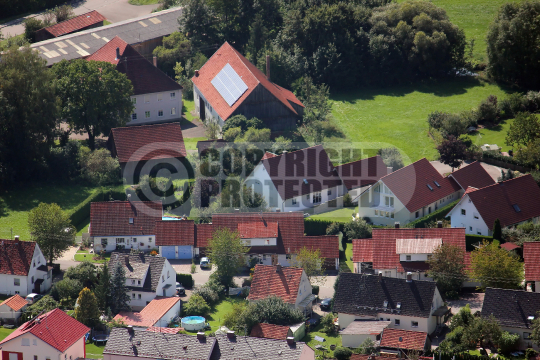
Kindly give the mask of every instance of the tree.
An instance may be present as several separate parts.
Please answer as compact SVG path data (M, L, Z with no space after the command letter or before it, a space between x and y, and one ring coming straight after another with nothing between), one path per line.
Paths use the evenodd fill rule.
M108 136L112 128L121 127L125 125L134 107L130 97L133 93L133 87L126 75L116 70L116 66L108 62L94 61L89 61L82 59L77 59L70 61L63 60L52 67L52 71L56 77L56 84L58 95L61 100L61 116L68 121L72 130L80 133L84 131L88 133L90 150L95 150L95 137L102 135Z
M520 112L516 116L514 120L510 125L505 141L508 146L519 148L526 146L533 142L536 139L540 137L540 122L536 114Z
M61 305L50 295L45 295L45 296L32 305L28 306L24 312L28 315L28 318L32 318L43 312L48 312L55 309Z
M536 318L532 321L531 328L532 329L531 336L532 341L538 346L540 346L540 312L537 312L537 316L534 317Z
M428 275L435 280L440 291L445 297L457 297L457 292L461 287L462 282L465 278L464 250L458 246L454 245L443 244L436 249L435 249L431 257L428 261L429 266Z
M210 311L210 306L206 302L202 296L198 294L193 294L188 301L183 307L184 313L189 316L203 316L207 315Z
M221 133L219 124L217 122L214 118L207 118L205 122L204 121L205 131L205 136L209 139L217 139Z
M493 239L501 241L502 239L502 230L500 222L501 221L497 218L494 223L493 230Z
M258 143L265 143L270 141L270 129L266 128L263 129L249 128L244 134L242 138L237 138L236 140L237 142Z
M83 286L87 288L92 288L97 280L96 273L97 267L92 262L88 261L84 261L76 266L68 268L64 274L64 278L68 278L80 281Z
M37 52L26 46L20 50L14 46L3 52L0 66L0 185L11 185L17 181L42 177L41 166L54 140L54 132L57 122L57 102L52 75L46 66L46 61L40 58Z
M440 157L440 161L444 164L449 165L452 169L452 173L455 168L459 167L462 163L467 157L467 148L463 141L451 135L447 139L442 142L437 148L439 152Z
M250 333L252 324L263 322L278 325L287 325L296 324L304 321L305 317L301 311L293 308L282 300L282 299L276 296L270 296L270 297L263 299L249 305L244 315L247 319L251 319L255 321L254 323L246 325L249 334Z
M110 305L112 313L116 314L123 310L130 310L130 305L129 307L130 300L126 283L125 271L121 263L118 260L114 265L113 271L110 284Z
M74 318L78 321L89 327L92 327L100 322L100 312L98 306L97 300L93 292L89 289L85 287L80 293L78 299L77 306L74 313Z
M537 60L540 56L540 48L530 45L537 43L540 39L537 29L540 12L540 1L534 0L514 3L507 3L501 6L496 17L489 27L487 38L488 72L493 78L528 88L538 88L540 84L540 65Z
M208 244L208 251L207 253L212 263L216 265L217 269L216 271L221 281L226 287L228 292L228 287L233 277L246 262L245 255L248 251L249 247L244 246L237 232L234 232L227 228L220 228L214 232L214 233Z
M118 159L111 157L110 151L106 149L98 149L89 154L87 158L83 160L82 168L83 176L94 185L101 185L114 183L118 183L120 179L120 167Z
M272 144L272 152L279 155L283 153L283 151L292 151L294 147L291 140L282 136L278 136L280 137L275 138Z
M511 289L519 289L524 279L523 264L519 260L516 255L499 247L498 242L489 243L485 240L482 245L471 253L471 269L470 274L471 278L481 283L483 288L488 287Z
M28 216L28 223L32 238L39 246L50 264L62 254L69 246L73 244L76 230L72 225L68 214L62 211L58 205L53 203L51 204L40 203L37 207L31 210Z
M195 0L187 0L184 5L182 15L178 20L181 32L187 34L193 45L198 48L209 45L220 43L213 24L215 18L213 12L208 5L207 1Z
M80 292L84 288L80 281L73 279L66 278L57 282L52 286L51 291L51 296L63 306L73 307L77 298Z
M248 120L244 115L235 115L227 120L224 125L222 129L223 132L227 131L228 129L240 127L243 135L249 128L262 129L264 128L264 123L259 119L254 117Z
M369 355L376 353L377 347L377 345L370 337L366 338L360 346L359 349L360 349L362 354Z
M372 229L370 225L363 219L359 218L354 218L356 219L352 220L344 225L344 232L348 240L367 238L371 238L372 234Z
M463 338L464 343L479 344L485 351L488 343L496 343L500 339L502 332L499 323L492 314L489 318L479 317L475 317L473 322L469 326L464 329Z
M94 290L95 295L97 300L99 309L104 312L110 307L111 300L110 289L110 277L108 267L109 266L105 263L101 268L98 275L98 283Z
M164 72L171 76L173 73L175 65L179 62L184 63L190 58L192 50L191 42L186 37L183 33L176 31L167 36L163 37L163 43L161 46L157 46L153 51L153 55L158 57L158 67Z
M404 165L403 160L401 154L398 149L394 147L388 148L382 148L378 150L377 154L380 155L384 162L387 167L391 167L393 172L405 166Z
M37 42L36 41L36 32L45 27L49 26L50 24L39 19L32 17L30 17L24 20L24 26L25 30L24 34L26 39L31 43Z
M56 6L53 10L54 15L57 23L58 23L62 22L71 18L75 15L72 6L65 4L67 5Z
M336 359L337 360L349 360L352 354L353 353L351 349L344 347L339 347L334 350L334 356Z
M325 258L322 257L320 249L308 249L306 246L300 249L298 253L293 256L291 260L292 266L302 268L306 274L311 284L317 283L323 285L326 280L326 276L324 274L324 266Z

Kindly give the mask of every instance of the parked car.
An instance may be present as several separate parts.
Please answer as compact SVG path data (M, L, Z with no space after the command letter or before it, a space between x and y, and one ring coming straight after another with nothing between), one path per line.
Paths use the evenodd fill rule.
M40 299L44 296L36 293L32 293L27 295L26 300L29 304L33 304L40 300Z
M177 295L185 295L185 289L181 283L177 282L176 283L176 291Z
M210 262L210 261L207 257L203 257L202 259L201 257L200 264L200 268L209 268L211 267Z
M331 304L331 298L324 298L320 303L320 309L323 310L330 310Z

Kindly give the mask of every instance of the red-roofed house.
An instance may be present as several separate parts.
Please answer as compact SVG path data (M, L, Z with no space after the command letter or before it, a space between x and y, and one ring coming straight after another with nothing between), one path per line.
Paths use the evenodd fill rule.
M340 197L346 193L347 189L322 145L312 147L290 152L285 152L278 156L263 158L255 167L251 174L245 180L253 185L253 190L262 195L271 210L285 212L302 210L315 207Z
M139 330L144 330L150 327L167 327L170 322L176 317L180 315L181 309L181 302L179 297L156 297L139 312L132 312L122 311L113 318L117 321L123 321L126 325L130 325Z
M273 296L279 297L287 304L306 313L311 313L313 302L316 298L312 293L312 287L308 278L304 270L300 268L290 267L283 267L280 265L270 266L257 264L255 267L249 295L246 300L253 302Z
M523 253L525 273L525 281L535 284L534 292L540 292L540 242L523 242Z
M97 27L103 26L103 22L107 19L98 12L94 10L89 12L88 12L56 24L39 30L36 33L36 42L38 42L73 33Z
M358 212L360 217L368 217L375 225L393 225L396 221L405 224L427 215L441 207L446 205L459 198L461 188L453 179L443 177L426 158L384 176L367 190L360 195L358 202Z
M0 319L7 322L11 323L15 323L19 319L26 307L27 307L28 303L25 298L21 297L21 296L17 294L13 296L0 303Z
M289 337L294 337L293 332L289 326L284 326L265 323L257 323L252 329L250 335L251 337L268 338L270 339L285 340Z
M195 252L195 225L193 220L165 220L156 222L156 246L159 246L161 256L170 259L192 259L194 255L198 254L198 248Z
M255 66L229 44L225 42L195 75L192 79L194 86L194 98L196 110L202 120L213 117L221 127L231 117L237 115L244 115L247 119L256 117L264 121L267 127L273 130L284 130L296 128L296 121L302 117L304 106L291 91L285 89L273 83Z
M2 356L2 360L45 359L75 360L86 357L85 340L85 336L90 330L90 329L59 309L55 309L21 325L20 327L0 342Z
M449 174L448 177L454 179L461 188L461 195L470 187L476 188L476 189L485 187L491 185L495 184L495 181L478 161L475 161L470 164L463 167Z
M117 70L125 74L133 85L134 92L131 98L135 107L128 125L136 125L176 121L180 120L182 105L182 87L146 59L131 46L116 35L112 40L88 57L86 60L105 61L115 65Z
M540 189L530 174L465 193L459 202L448 214L451 218L451 227L465 227L468 234L486 235L490 237L496 219L500 220L501 227L508 227L517 225L524 222L531 221L537 223L540 217Z
M148 251L155 247L156 221L162 220L162 206L161 201L157 202L127 201L111 201L107 202L95 202L91 203L89 233L91 238L93 238L94 248L96 252L104 251L108 252L125 249L136 249Z
M394 228L392 229L373 229L372 238L353 240L353 261L355 273L361 273L368 269L372 269L376 273L382 272L383 276L390 277L406 278L407 272L412 272L415 280L431 280L424 275L429 268L427 261L435 249L442 244L455 245L463 249L464 255L466 254L465 228ZM469 256L464 256L465 265L469 266Z
M19 241L19 236L15 236L15 240L0 240L0 293L8 295L12 295L17 294L25 298L30 293L40 293L48 291L52 285L52 267L49 268L46 264L46 260L37 243L30 241Z
M383 353L387 350L395 351L400 350L405 352L414 351L424 352L430 350L430 340L428 335L426 332L405 330L392 328L386 328L382 333L380 344L381 349L381 353Z
M339 175L352 198L355 203L358 201L358 196L367 189L367 187L375 183L382 177L392 172L392 168L386 166L380 155L375 156L348 163L341 165L335 167Z
M186 152L180 123L174 123L147 125L132 127L125 127L112 129L108 141L108 146L113 157L117 157L121 167L123 176L129 184L138 182L139 176L142 168L152 169L153 174L162 168L168 168L179 172L177 176L180 178L187 178L188 174L185 165L178 166L178 162L185 158Z

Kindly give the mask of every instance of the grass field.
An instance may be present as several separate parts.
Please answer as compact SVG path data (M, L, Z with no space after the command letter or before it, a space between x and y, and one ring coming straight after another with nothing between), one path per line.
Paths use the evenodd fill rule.
M208 316L206 318L209 323L212 329L206 333L214 332L219 329L222 324L224 316L232 310L232 308L235 303L245 302L247 300L236 297L227 297L212 309L212 313Z
M336 222L347 222L351 221L351 216L353 212L355 212L356 207L352 207L348 208L344 208L335 210L317 215L313 215L308 218L315 219L326 220Z
M1 327L0 328L0 341L2 341L4 339L14 331L16 330L16 328L12 329L8 329Z
M352 242L347 242L343 245L345 245L345 254L346 260L345 262L351 272L354 272L354 265L352 260L351 259L352 255L353 257L353 246Z
M196 138L184 138L184 142L186 150L197 150L197 148L196 146L198 141L207 140L207 138L203 137L198 137Z
M345 135L355 149L358 145L364 149L377 149L381 147L394 146L401 150L405 163L408 164L425 157L432 161L438 157L433 142L428 134L427 115L435 110L456 113L476 107L479 103L490 95L495 95L500 98L504 98L506 92L498 86L473 78L448 78L439 81L377 89L367 88L345 93L339 93L331 95L332 105L332 112L336 125Z
M191 112L195 110L194 100L189 100L183 99L183 105L182 112L183 116L186 120L191 121L194 119L193 115L191 115Z
M307 333L305 337L301 341L305 342L309 346L314 349L316 355L322 355L323 353L321 350L315 350L315 348L318 344L324 346L327 350L325 353L329 358L333 358L333 351L330 350L330 345L335 345L340 348L341 344L341 337L339 334L329 335L320 331L321 329L321 325L319 325L311 332ZM320 336L326 340L322 343L316 340L315 341L315 336Z
M68 184L27 184L22 188L9 191L0 196L0 238L11 239L11 229L13 229L13 235L20 235L22 240L29 240L30 236L28 225L28 212L42 202L47 203L57 203L64 210L71 210L91 194L95 188L90 186L66 183Z
M95 254L91 254L86 250L78 250L74 257L75 261L81 261L79 262L86 261L90 261L96 263L104 263L109 261L111 253L105 253L103 257L103 259L95 260L93 258L97 255Z
M157 4L158 2L158 0L128 0L129 4L134 5L148 5Z
M92 343L88 343L87 345L86 343L86 354L88 358L94 359L99 358L103 358L103 352L105 345L97 345Z
M502 148L501 152L502 151L507 151L511 149L511 147L506 145L505 142L506 135L514 119L510 119L503 122L495 128L489 129L481 129L477 132L470 135L470 136L476 145L480 146L484 144L496 144Z

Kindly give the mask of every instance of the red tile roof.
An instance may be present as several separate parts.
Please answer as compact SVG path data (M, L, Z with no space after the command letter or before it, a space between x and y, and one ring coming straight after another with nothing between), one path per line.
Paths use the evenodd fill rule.
M387 328L383 330L381 338L380 346L386 348L399 349L414 350L423 351L425 348L428 334L424 332L403 330L399 329ZM401 337L402 341L398 341Z
M122 311L113 318L117 321L122 320L125 324L140 327L151 327L156 323L174 306L180 301L180 297L156 297L139 312L126 312Z
M442 239L442 244L456 245L463 249L465 254L464 259L466 267L471 263L466 253L465 228L403 228L401 229L373 229L372 235L372 239L367 239L353 240L353 261L356 262L368 261L361 259L372 257L373 269L393 269L397 268L397 272L403 272L410 271L412 267L418 270L427 269L427 265L415 264L419 262L400 262L400 255L396 253L396 239Z
M253 337L274 339L281 340L286 340L289 333L291 331L289 326L284 326L265 323L257 323L252 329L250 336Z
M276 154L266 151L262 158L260 159L263 160L267 159L277 156Z
M540 281L540 242L523 242L523 253L525 273L525 281Z
M225 42L204 65L199 71L199 76L195 76L191 79L194 84L217 113L224 120L228 119L245 99L249 96L256 87L261 86L271 93L274 97L290 111L294 114L299 115L292 105L293 104L303 107L303 106L293 93L269 81L263 73L230 45L228 42ZM240 98L230 107L227 103L211 83L212 79L221 71L226 64L229 64L242 79L248 88Z
M512 251L512 250L520 248L521 247L517 245L512 243L511 243L508 242L501 245L500 246L508 251Z
M110 201L108 202L97 202L91 203L90 216L90 236L124 236L147 235L155 235L155 229L156 221L162 219L162 206L161 201L157 202L125 201ZM134 220L130 225L130 218Z
M0 274L18 275L27 276L29 271L36 245L36 242L26 241L5 240L1 240L0 251Z
M19 295L17 294L13 296L0 303L0 308L2 305L6 305L15 311L18 311L28 305L27 301Z
M337 166L336 169L348 190L354 189L375 183L382 177L388 174L388 170L380 155L360 160Z
M147 331L159 333L166 333L175 334L179 332L184 330L184 328L179 327L175 328L157 327L152 326L146 329L146 331Z
M163 124L132 126L112 129L110 137L114 144L114 148L113 157L116 153L120 163L144 161L154 159L182 158L186 156L186 152L181 129L179 122Z
M242 222L238 224L238 231L240 238L244 239L257 238L277 238L278 234L278 222L255 221L257 222Z
M213 235L214 229L214 225L210 224L197 224L195 225L196 235L196 247L203 248L209 247L208 246L209 242Z
M468 194L468 195L487 226L491 228L498 217L502 227L506 227L540 216L540 189L531 175L528 174L523 176L482 188ZM518 206L520 210L519 212L514 209L514 205Z
M59 309L55 309L40 316L36 319L25 323L12 333L0 342L0 345L8 342L15 338L25 334L30 333L51 346L61 352L65 351L88 333L90 329L67 314Z
M480 162L474 160L474 162L459 169L448 175L450 177L454 179L463 190L467 189L469 187L480 188L494 184L495 180L489 175Z
M98 12L94 10L89 12L64 21L48 27L42 29L55 37L58 37L67 34L79 31L87 27L103 22L106 18Z
M391 173L381 178L381 180L394 194L407 209L410 213L439 200L460 190L459 185L451 178L444 178L433 166L427 159L424 158L412 164ZM441 186L439 188L435 182ZM431 189L427 185L431 187Z
M260 162L266 169L282 200L286 200L292 198L335 187L343 184L331 161L322 145L318 145L313 147L307 148L273 157L265 159Z
M167 221L156 221L155 231L156 239L156 246L181 246L188 245L195 246L195 225L193 220L171 220Z
M339 258L339 236L335 235L322 235L320 236L305 236L295 239L295 241L290 243L287 247L288 254L293 254L298 253L301 249L305 247L309 250L321 250L321 257L328 259L335 259Z
M298 296L298 292L302 277L303 269L290 267L280 267L279 272L277 266L271 266L256 264L254 272L249 295L247 299L252 301L264 299L271 296L276 296L280 298L285 302L291 304L295 304Z
M87 60L101 61L105 61L115 65L117 70L127 75L133 85L134 91L134 95L154 93L178 90L183 88L177 83L147 60L132 47L119 37L116 36L102 47L87 58ZM120 60L116 56L116 49L118 48L120 52Z

